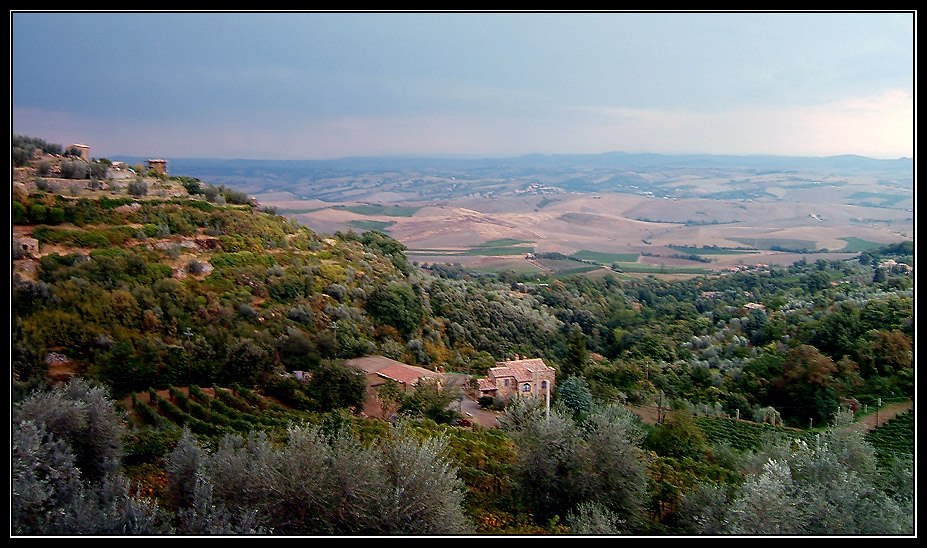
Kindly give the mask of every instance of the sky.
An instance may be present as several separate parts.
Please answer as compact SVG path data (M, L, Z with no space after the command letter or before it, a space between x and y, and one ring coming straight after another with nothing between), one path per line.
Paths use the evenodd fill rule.
M65 145L89 144L92 157L138 156L175 158L322 159L358 156L412 156L495 157L528 154L580 154L610 151L703 154L828 156L850 153L877 158L913 157L915 146L915 12L806 13L800 12L505 13L53 12L11 12L11 132Z

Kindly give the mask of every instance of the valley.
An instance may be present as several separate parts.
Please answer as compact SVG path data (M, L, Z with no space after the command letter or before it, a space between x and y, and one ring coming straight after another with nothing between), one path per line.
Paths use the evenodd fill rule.
M879 160L851 156L826 158L675 156L614 153L607 155L569 156L530 156L507 159L452 160L448 159L351 159L310 162L177 160L175 166L212 183L240 188L263 204L319 232L379 230L404 243L412 260L424 263L454 263L476 270L557 271L563 266L540 264L531 254L593 255L597 264L628 274L666 275L728 270L761 265L789 265L798 260L841 259L877 246L913 238L913 164L909 159ZM517 246L491 245L506 240L520 242Z

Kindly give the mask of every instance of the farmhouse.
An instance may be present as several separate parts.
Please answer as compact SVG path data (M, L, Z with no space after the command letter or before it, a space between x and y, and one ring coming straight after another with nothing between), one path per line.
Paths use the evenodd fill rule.
M424 368L409 365L381 356L373 355L347 360L346 363L363 371L366 375L368 389L373 389L390 381L396 382L404 392L414 390L415 386L423 379L433 379L440 382L442 376L438 373Z
M552 391L555 379L555 370L547 365L541 358L530 359L520 356L515 359L496 363L496 367L491 368L485 377L479 380L479 387L481 395L506 400L517 394L544 397Z
M895 273L906 273L911 271L914 269L909 265L902 263L898 262L893 259L888 259L878 264L878 267L884 269L888 270Z
M345 363L365 373L367 395L363 409L363 415L371 417L388 418L393 416L398 410L399 404L388 399L381 400L378 389L388 383L395 383L403 393L414 390L417 385L424 380L433 380L441 387L442 375L424 368L408 365L379 355L372 355L348 360Z

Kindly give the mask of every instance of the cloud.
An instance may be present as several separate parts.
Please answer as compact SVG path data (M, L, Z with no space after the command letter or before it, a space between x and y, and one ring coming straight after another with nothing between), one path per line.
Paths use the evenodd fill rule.
M652 14L159 14L18 14L13 18L11 81L14 130L56 142L93 142L101 155L134 155L293 158L391 154L508 155L531 153L595 153L615 150L731 154L855 154L890 157L913 154L913 21L909 14ZM46 62L74 43L82 43L82 63L60 63L50 72Z
M593 146L598 142L598 149L723 154L772 154L810 156L853 154L884 158L894 158L913 155L914 124L913 101L909 91L897 89L874 95L848 98L821 105L802 105L729 109L708 113L691 110L610 108L574 108L589 117L599 117L599 122L589 122L587 137L576 142L576 146Z
M139 156L304 159L385 155L472 155L503 156L534 153L593 153L613 151L640 152L822 156L850 153L887 159L913 155L914 120L912 95L902 88L871 95L847 98L822 105L806 105L732 109L707 112L693 110L566 106L559 108L531 106L503 114L492 111L429 113L342 115L319 118L293 109L272 111L256 109L227 118L202 117L136 124L116 116L81 116L58 111L24 108L14 108L14 131L65 144L81 141L91 145L92 156L135 155Z

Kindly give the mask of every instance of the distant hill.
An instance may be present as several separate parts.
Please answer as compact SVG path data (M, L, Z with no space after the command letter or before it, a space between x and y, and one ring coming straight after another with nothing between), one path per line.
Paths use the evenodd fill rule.
M222 159L210 158L171 158L172 166L186 173L192 170L243 170L264 169L268 170L355 171L402 169L426 170L431 169L459 170L546 167L604 167L629 169L633 168L700 167L768 169L847 169L913 171L913 158L878 159L855 155L815 157L767 155L723 155L608 152L596 154L533 154L510 157L456 158L452 157L347 157L335 159L315 160ZM114 157L114 159L131 163L144 162L145 158L133 157Z
M822 157L703 155L676 155L612 152L586 155L531 155L503 158L382 157L354 157L326 160L287 160L176 158L170 160L172 171L196 177L213 184L225 184L257 193L269 191L287 191L306 199L320 199L332 202L350 200L357 191L400 191L396 201L415 200L453 199L477 193L511 194L531 182L554 186L570 192L632 192L652 179L649 175L658 172L685 170L695 176L734 180L778 173L794 179L812 181L817 176L866 176L911 188L913 178L913 158L884 160L851 155ZM143 160L131 157L114 158L132 164Z

